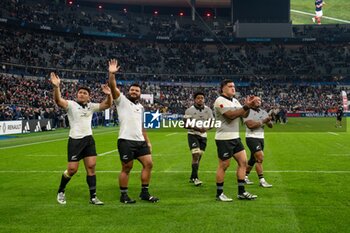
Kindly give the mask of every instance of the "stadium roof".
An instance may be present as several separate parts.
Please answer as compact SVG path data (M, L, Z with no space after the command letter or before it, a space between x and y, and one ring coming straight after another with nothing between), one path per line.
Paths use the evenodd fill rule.
M183 7L189 7L190 5L191 0L85 0L83 1L90 2L106 3L125 4L146 5L166 6ZM217 7L215 8L229 7L230 5L230 0L196 0L196 6L199 7Z

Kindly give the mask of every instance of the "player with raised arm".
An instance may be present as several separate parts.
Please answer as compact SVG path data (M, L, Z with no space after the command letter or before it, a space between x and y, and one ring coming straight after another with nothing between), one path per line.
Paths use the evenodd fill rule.
M80 160L83 159L85 168L87 175L86 180L89 188L90 196L90 203L96 205L103 205L103 202L98 199L96 195L96 176L95 172L96 160L96 151L94 139L92 135L91 123L93 112L102 111L109 108L112 104L112 100L111 91L108 85L102 85L102 90L106 96L106 99L100 103L90 103L90 88L82 86L78 88L77 97L77 101L66 100L61 97L60 88L60 78L55 73L51 72L50 76L53 87L53 91L54 99L57 105L67 111L70 128L68 144L68 161L67 170L64 171L62 175L60 184L57 195L57 201L61 204L66 204L65 190L66 186L78 169Z
M130 86L127 96L123 95L117 87L116 82L115 75L120 69L117 60L113 59L109 61L109 83L114 101L116 105L119 119L120 127L118 141L118 151L119 151L122 168L119 177L119 185L121 194L120 198L120 202L127 204L135 203L136 201L128 196L128 188L129 174L133 167L133 161L137 160L142 164L141 179L141 192L139 196L141 200L145 200L151 202L158 202L160 198L150 195L148 190L150 181L153 164L151 153L151 143L143 126L143 116L144 108L140 103L141 89L138 84L133 84Z

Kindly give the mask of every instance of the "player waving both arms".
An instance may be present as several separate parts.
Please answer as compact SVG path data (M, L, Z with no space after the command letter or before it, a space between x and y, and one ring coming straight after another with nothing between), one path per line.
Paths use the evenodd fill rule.
M106 85L102 85L102 89L107 98L102 103L90 103L90 90L88 87L82 86L78 88L77 97L77 101L66 100L61 97L60 88L60 78L53 71L50 75L53 88L54 99L57 105L67 111L68 118L70 127L68 145L68 161L67 170L64 171L61 178L61 182L58 190L57 199L58 203L62 204L66 204L65 189L66 186L78 169L80 160L83 159L87 175L86 180L89 187L90 195L90 203L96 205L103 205L103 202L96 197L96 177L95 173L96 159L96 151L94 139L92 135L91 123L93 112L102 111L109 108L112 104L111 89Z

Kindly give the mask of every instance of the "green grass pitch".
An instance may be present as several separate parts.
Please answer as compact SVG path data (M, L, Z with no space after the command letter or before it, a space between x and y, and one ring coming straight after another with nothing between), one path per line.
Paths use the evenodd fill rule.
M80 165L80 169L68 185L66 191L67 203L64 207L56 202L56 194L61 174L66 165L66 147L68 130L21 135L11 139L0 140L0 197L0 232L168 232L265 232L348 232L350 225L348 217L350 205L349 197L350 189L350 151L348 130L334 128L335 118L311 119L302 119L290 118L287 125L276 125L274 130L267 132L264 167L266 180L275 186L270 189L263 189L257 185L258 181L255 171L250 176L255 184L246 187L248 191L258 195L258 199L253 201L240 201L236 199L237 190L235 174L236 163L232 161L226 175L224 190L227 196L235 198L232 203L223 203L215 201L215 173L217 165L216 147L214 140L214 132L209 133L207 150L201 162L199 174L204 183L200 188L188 183L191 157L187 145L186 130L174 132L164 131L150 131L153 148L154 169L150 191L161 199L159 203L148 203L140 201L133 205L119 204L119 192L117 182L120 166L120 161L116 151L117 128L96 128L94 132L98 153L103 155L97 158L97 189L99 198L105 202L105 206L93 206L88 203L88 192L83 164ZM136 162L130 178L129 193L131 197L137 198L140 190L140 165Z
M347 21L350 21L350 0L325 0L326 4L323 8L323 12L324 16ZM315 9L314 0L291 0L291 9L294 10L301 11L307 13L315 14ZM291 11L291 19L293 24L313 24L311 19L312 15L307 15ZM347 22L342 22L335 20L324 18L322 20L322 24L342 24Z

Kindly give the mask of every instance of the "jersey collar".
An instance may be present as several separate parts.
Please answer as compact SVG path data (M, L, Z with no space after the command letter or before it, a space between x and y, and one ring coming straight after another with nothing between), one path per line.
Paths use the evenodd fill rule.
M87 107L87 104L82 103L78 102L77 103L83 108Z
M234 98L230 98L224 95L219 95L222 97L228 100L232 101L233 99Z
M204 110L204 105L202 106L200 106L196 104L192 105L198 110L200 111Z
M135 105L139 103L139 100L135 100L135 101L130 98L129 95L126 95L127 99L134 104L135 104Z
M259 107L257 108L250 108L253 110L257 112L258 112L262 109Z

